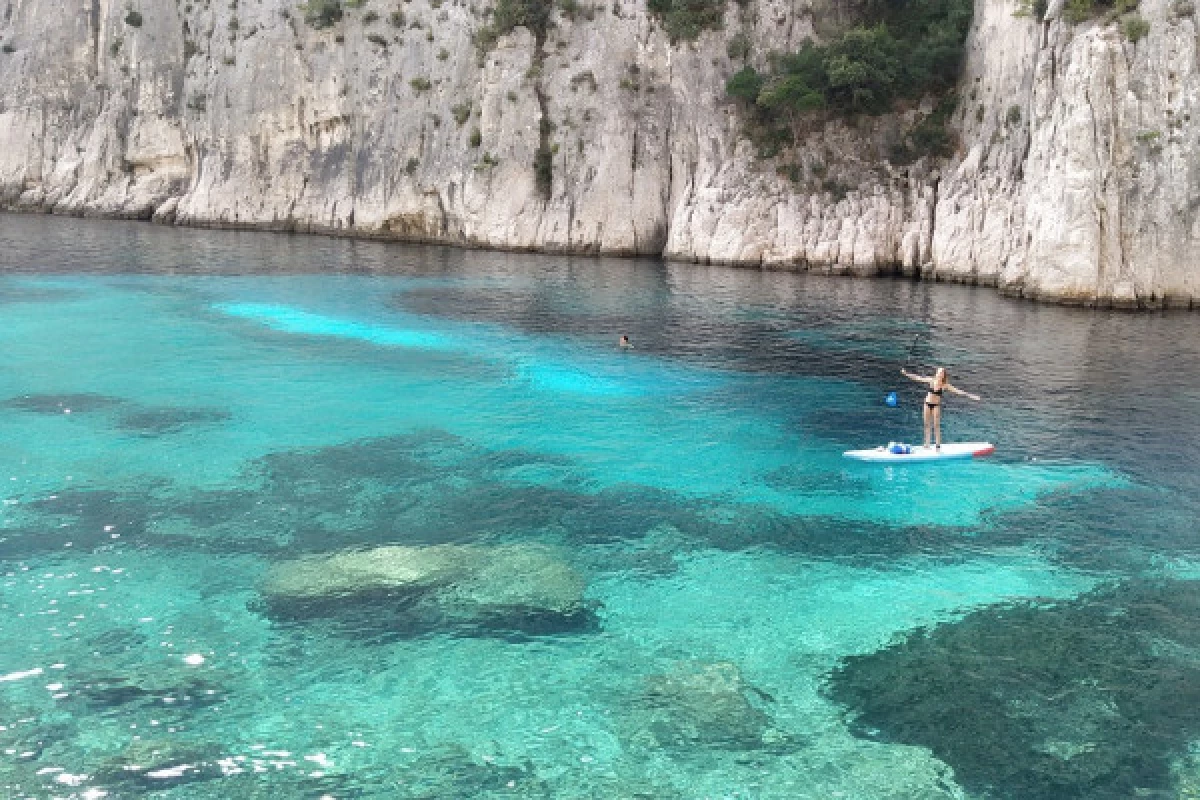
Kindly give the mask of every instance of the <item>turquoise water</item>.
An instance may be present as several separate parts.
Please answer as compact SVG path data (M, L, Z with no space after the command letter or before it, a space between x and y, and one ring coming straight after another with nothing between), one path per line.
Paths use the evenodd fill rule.
M0 477L6 484L0 509L0 786L11 797L760 797L764 798L1125 797L1134 789L1184 796L1200 783L1191 750L1200 722L1168 711L1152 688L1168 673L1175 693L1196 691L1191 593L1196 576L1200 325L1191 315L1104 315L1014 303L985 290L617 261L488 254L298 237L169 230L143 225L0 216ZM919 391L895 380L909 358L916 367L936 359L985 403L950 402L946 438L996 441L994 459L908 469L847 464L841 450L919 437ZM1009 620L1020 611L1050 630L1097 630L1076 648L1085 656L1110 647L1154 670L1042 651L1056 635L1020 638ZM1155 731L1121 750L1077 721ZM1059 693L1120 682L1123 694L1065 709ZM979 688L923 684L931 657L953 675L981 675ZM1099 607L1137 620L1128 638L1109 636ZM1001 743L1015 768L1001 770L978 754ZM983 707L1017 709L971 728ZM1005 691L1045 683L1041 700ZM903 687L906 701L892 705L883 687ZM901 408L883 405L889 390L902 391ZM1001 659L985 645L1013 640ZM1145 581L1167 593L1146 601ZM624 331L637 349L614 346Z

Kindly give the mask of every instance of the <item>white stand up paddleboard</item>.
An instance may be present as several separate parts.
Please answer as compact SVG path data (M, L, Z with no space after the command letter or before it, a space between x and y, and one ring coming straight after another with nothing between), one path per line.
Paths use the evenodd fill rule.
M898 464L963 459L992 455L995 449L993 444L986 442L968 442L966 443L942 443L940 450L933 447L913 446L898 444L861 450L850 450L843 453L844 457L861 461Z

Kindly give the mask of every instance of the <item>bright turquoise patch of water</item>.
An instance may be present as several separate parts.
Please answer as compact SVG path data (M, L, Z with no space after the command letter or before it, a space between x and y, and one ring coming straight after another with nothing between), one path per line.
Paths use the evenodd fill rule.
M330 317L280 305L251 303L226 303L215 306L218 310L234 316L257 320L276 330L293 333L350 339L388 347L403 347L429 349L447 348L452 345L446 338L430 332L383 327Z

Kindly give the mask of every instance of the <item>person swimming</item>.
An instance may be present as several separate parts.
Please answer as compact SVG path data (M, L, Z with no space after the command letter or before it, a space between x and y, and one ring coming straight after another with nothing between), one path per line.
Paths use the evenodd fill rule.
M959 389L949 383L948 373L944 367L938 367L932 377L916 375L902 368L901 374L915 382L927 384L929 390L925 396L923 413L924 447L929 449L932 432L936 449L940 451L941 441L941 429L940 429L943 393L947 391L980 402L980 396Z
M623 349L633 349L633 346L630 341L627 335L621 334L619 341L619 347Z

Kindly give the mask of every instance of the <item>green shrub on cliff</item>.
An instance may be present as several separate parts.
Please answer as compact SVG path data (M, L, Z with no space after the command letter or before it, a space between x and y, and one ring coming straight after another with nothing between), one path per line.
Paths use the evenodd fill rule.
M130 9L124 19L125 23L131 27L140 28L143 23L143 18L140 12Z
M319 30L331 27L343 18L344 12L341 0L308 0L300 6L305 22L314 28Z
M727 82L726 89L728 95L735 98L751 104L755 103L764 85L764 79L752 66L746 66L733 75Z
M1135 12L1126 16L1121 20L1120 27L1122 34L1131 42L1136 43L1148 34L1150 27L1148 22L1139 14Z
M928 93L950 89L956 82L962 66L963 46L973 11L971 0L909 0L887 6L872 23L853 26L826 44L805 43L798 52L775 58L773 73L764 76L755 104L769 109L806 111L826 107L841 112L882 113L899 99L914 100ZM732 77L726 87L730 95L745 100L752 85L751 74L743 70Z
M553 151L548 147L542 144L535 153L534 165L535 181L539 192L543 197L548 199L551 193L553 181Z
M695 40L703 31L719 29L722 25L725 8L725 0L648 0L647 6L649 11L658 16L672 43Z
M501 37L520 27L526 27L540 44L544 42L551 24L554 5L553 0L499 0L491 10L491 22L475 32L474 41L481 54L490 51Z
M953 88L962 69L963 48L973 12L972 0L900 0L872 4L868 18L821 45L807 40L797 52L771 58L769 71L760 73L749 65L731 76L726 83L727 95L742 102L750 113L749 127L764 152L774 152L787 131L782 125L794 126L802 116L820 111L841 115L879 114L893 109L898 102L915 102L927 95L947 92ZM948 136L939 135L931 127L919 125L906 135L911 141L903 146L917 152L945 152L949 145ZM943 125L949 114L931 115L936 124ZM768 139L776 144L765 148L760 145Z
M1066 20L1074 24L1079 24L1094 19L1104 17L1106 22L1111 22L1119 16L1135 10L1138 6L1138 0L1067 0L1063 10L1063 15Z

